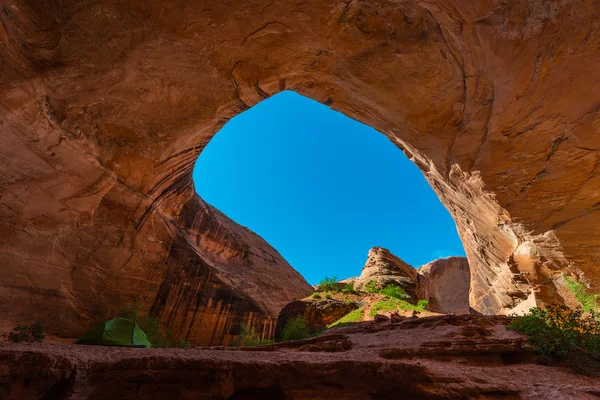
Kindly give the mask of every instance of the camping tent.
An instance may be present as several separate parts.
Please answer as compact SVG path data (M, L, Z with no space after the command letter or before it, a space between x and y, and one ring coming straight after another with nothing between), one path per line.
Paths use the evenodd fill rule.
M129 319L123 318L115 318L93 328L76 341L76 344L109 346L138 347L148 348L152 345L148 340L145 334L135 322Z

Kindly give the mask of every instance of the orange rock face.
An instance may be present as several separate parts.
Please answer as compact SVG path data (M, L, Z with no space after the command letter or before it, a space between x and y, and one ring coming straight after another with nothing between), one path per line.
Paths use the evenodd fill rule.
M428 301L428 310L433 312L444 313L465 314L470 312L469 301L469 287L470 269L467 260L463 257L450 257L443 259L439 259L422 266L418 270L418 280L419 298L424 299Z
M78 335L92 321L134 300L155 311L179 335L201 343L224 342L240 320L268 331L280 306L311 291L304 281L263 241L204 203L194 192L191 175L194 162L208 141L230 118L274 93L290 88L377 129L399 146L420 168L455 219L471 265L471 306L482 313L509 313L524 305L562 301L561 274L570 273L600 291L600 187L598 125L600 100L598 10L597 1L494 0L320 1L140 1L4 0L0 14L0 266L0 325L37 320L56 333Z

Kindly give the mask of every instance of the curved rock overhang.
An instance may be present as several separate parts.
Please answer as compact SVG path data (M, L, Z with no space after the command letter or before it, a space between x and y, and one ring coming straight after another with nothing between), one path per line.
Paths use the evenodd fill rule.
M1 7L0 108L0 158L2 167L0 205L0 295L3 325L30 315L57 329L77 330L101 313L134 299L151 308L180 334L200 327L189 319L215 299L229 298L230 309L213 312L201 325L214 328L210 343L222 342L229 329L224 327L229 311L249 322L263 311L256 323L267 331L282 302L307 291L300 276L290 271L286 289L278 288L273 272L286 263L269 245L206 204L195 193L191 177L194 162L208 141L229 119L274 93L289 89L323 103L384 133L418 165L454 218L471 266L471 307L483 313L511 313L535 304L563 301L562 273L576 274L597 289L600 275L596 266L600 260L600 190L598 125L600 100L598 5L593 1L494 0L320 1L69 1L4 0Z

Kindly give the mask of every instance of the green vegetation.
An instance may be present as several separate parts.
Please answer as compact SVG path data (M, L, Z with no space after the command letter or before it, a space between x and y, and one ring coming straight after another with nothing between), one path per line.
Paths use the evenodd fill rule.
M238 337L228 345L232 347L249 346L258 346L273 343L273 341L269 340L264 340L260 338L260 335L243 323L240 327L240 333Z
M598 308L597 303L600 294L588 293L587 289L585 285L581 283L576 281L572 278L568 276L565 276L566 286L570 292L574 295L581 304L582 308L584 312L598 312Z
M371 308L370 315L373 317L378 314L378 311L395 311L402 310L417 311L421 312L425 311L428 304L428 300L421 300L415 305L408 303L407 301L389 297L375 303Z
M184 340L177 340L171 331L164 328L158 317L148 314L144 316L141 316L140 312L142 308L140 304L131 304L118 311L115 317L118 318L127 318L135 321L138 325L145 333L153 348L169 348L178 347L187 348L192 347L190 343Z
M309 332L308 325L305 315L301 315L293 318L287 321L282 332L281 339L282 341L297 340L305 339L311 336Z
M333 296L329 293L325 293L324 296L326 299L331 299L332 297Z
M353 311L347 314L341 318L331 324L327 326L327 328L342 327L346 326L351 325L361 320L365 310L361 308Z
M34 324L30 325L18 325L10 332L8 334L7 338L9 342L16 343L32 343L36 342L41 343L45 337L44 330L43 326L39 324Z
M313 293L311 297L315 299L321 299L321 295L317 292L314 292L316 293Z
M370 280L365 286L365 292L370 293L378 293L379 291L377 284L375 280Z
M544 363L551 363L556 359L566 361L576 373L597 375L600 370L600 324L594 311L584 314L583 309L572 310L563 305L551 305L544 309L532 308L525 316L517 316L506 328L528 336L528 341L532 351L540 355Z
M391 297L402 300L405 300L410 298L410 296L406 294L406 293L402 287L395 285L387 285L386 287L380 290L380 293L389 297Z
M355 289L354 288L354 284L352 283L346 283L342 289L341 290L342 292L350 294L355 294L357 293Z
M340 289L337 284L338 280L336 276L330 278L326 277L320 282L319 286L322 291L329 291L336 292L340 291Z

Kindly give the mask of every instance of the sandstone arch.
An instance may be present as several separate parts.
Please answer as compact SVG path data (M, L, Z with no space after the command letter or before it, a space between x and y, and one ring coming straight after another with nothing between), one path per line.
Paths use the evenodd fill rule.
M472 268L471 306L482 313L507 313L533 304L564 300L560 282L562 272L576 274L597 289L599 252L600 194L598 127L599 87L597 18L600 11L594 1L490 0L475 2L463 0L352 1L145 2L5 0L2 4L0 76L0 156L2 168L0 207L0 277L1 325L36 317L56 332L69 321L81 329L98 314L134 299L157 312L178 334L203 344L226 341L229 318L235 315L269 333L273 308L309 290L298 275L288 274L294 284L267 301L259 293L278 284L268 272L285 267L285 261L261 239L236 225L195 195L191 180L192 165L204 146L228 119L274 93L288 88L321 102L386 134L420 167L454 217ZM206 308L215 312L201 324L212 332L210 338L193 336Z

